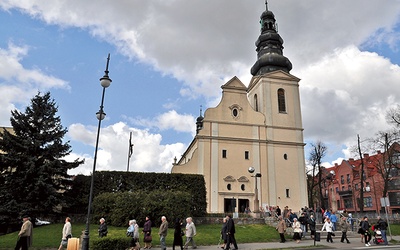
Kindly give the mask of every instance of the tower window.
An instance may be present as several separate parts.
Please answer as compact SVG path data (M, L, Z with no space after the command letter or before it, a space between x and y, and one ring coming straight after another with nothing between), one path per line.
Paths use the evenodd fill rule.
M249 158L249 151L245 151L245 159L248 160Z
M254 96L254 105L255 111L259 111L258 106L258 97L256 93Z
M285 90L281 88L279 88L277 93L278 97L278 107L279 113L286 113L286 109L285 96Z
M245 184L242 184L241 186L241 190L244 191L245 191Z
M286 161L288 158L287 154L285 153L283 156L283 157Z
M290 198L290 190L288 189L286 189L286 198Z
M222 150L222 158L227 158L227 150Z
M231 184L227 184L227 189L230 190L231 190Z
M239 116L238 115L238 111L235 107L232 111L232 115L235 117Z

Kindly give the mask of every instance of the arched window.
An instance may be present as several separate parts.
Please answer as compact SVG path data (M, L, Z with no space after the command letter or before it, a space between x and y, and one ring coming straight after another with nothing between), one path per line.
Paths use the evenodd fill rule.
M279 113L286 113L286 108L285 97L285 93L284 89L280 88L277 93L278 97L278 105Z
M259 111L258 108L258 97L256 93L254 96L254 105L255 111Z

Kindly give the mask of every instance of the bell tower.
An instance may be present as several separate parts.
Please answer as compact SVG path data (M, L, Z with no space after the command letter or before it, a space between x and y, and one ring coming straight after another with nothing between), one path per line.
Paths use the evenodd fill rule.
M268 192L269 197L263 197L262 200L267 201L271 204L286 204L280 202L283 198L288 199L287 204L302 204L306 206L307 200L304 149L303 132L299 88L299 83L300 79L290 74L292 67L290 60L283 55L283 40L278 32L275 16L268 8L268 4L266 0L266 10L261 14L260 21L261 27L260 34L255 44L256 45L257 59L251 70L252 78L247 90L249 102L255 111L261 112L265 116L266 152L266 164L260 166L262 172L268 172L267 179L262 182ZM296 178L296 183L288 180L292 178Z

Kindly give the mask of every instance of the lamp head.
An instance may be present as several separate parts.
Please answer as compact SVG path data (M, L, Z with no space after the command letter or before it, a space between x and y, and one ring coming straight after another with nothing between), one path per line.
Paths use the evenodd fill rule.
M105 118L106 114L102 111L98 111L97 113L96 111L96 116L98 120L103 120Z

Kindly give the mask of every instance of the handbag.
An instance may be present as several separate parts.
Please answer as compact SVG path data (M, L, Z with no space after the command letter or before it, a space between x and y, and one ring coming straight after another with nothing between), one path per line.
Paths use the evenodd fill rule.
M63 239L61 244L62 244L63 247L67 247L68 243L68 239Z
M147 242L151 242L152 240L152 236L151 235L147 235L144 237L144 241Z

